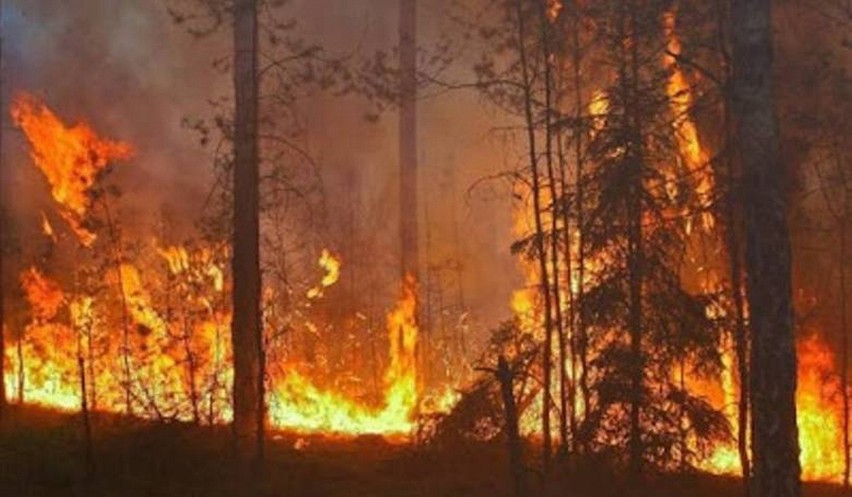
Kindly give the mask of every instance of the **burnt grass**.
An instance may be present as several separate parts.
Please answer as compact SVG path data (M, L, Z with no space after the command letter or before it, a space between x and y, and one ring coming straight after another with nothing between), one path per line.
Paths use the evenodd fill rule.
M0 428L0 497L74 496L111 497L214 497L218 496L307 497L417 497L424 496L511 497L506 455L502 444L459 444L450 448L389 443L379 437L363 437L345 440L278 433L271 434L262 473L246 473L232 456L230 433L228 427L200 427L183 423L152 423L111 415L95 415L93 465L88 465L79 416L28 407L11 406ZM738 479L698 474L671 475L650 477L641 485L630 485L619 473L599 463L575 461L558 466L548 491L542 488L540 476L531 470L528 496L627 497L631 496L678 497L738 497L744 494ZM808 497L841 497L842 489L833 485L807 484L803 494Z

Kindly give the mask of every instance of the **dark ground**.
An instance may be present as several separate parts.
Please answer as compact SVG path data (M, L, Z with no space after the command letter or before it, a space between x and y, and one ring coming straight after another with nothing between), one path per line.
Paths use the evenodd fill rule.
M104 415L96 419L95 473L88 473L79 417L30 408L12 407L0 432L0 497L78 496L95 497L190 497L245 496L280 497L423 497L430 496L497 497L510 496L505 459L502 445L472 445L441 449L389 444L377 437L363 437L357 440L339 441L318 438L300 439L308 446L296 450L297 436L275 435L268 445L267 463L263 477L244 478L231 457L228 428L200 428L184 424L147 423ZM743 489L736 479L697 475L656 477L641 485L630 485L608 471L588 467L569 475L563 467L550 495L588 497L740 497ZM806 485L804 497L840 497L843 489L825 485ZM532 473L530 497L545 496Z

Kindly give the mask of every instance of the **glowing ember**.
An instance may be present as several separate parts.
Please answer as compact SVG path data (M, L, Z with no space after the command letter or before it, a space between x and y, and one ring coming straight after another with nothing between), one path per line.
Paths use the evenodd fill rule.
M84 220L92 204L91 191L99 176L112 161L129 159L133 153L129 144L100 138L85 122L69 127L49 109L30 94L22 93L14 101L11 112L14 123L22 129L31 147L30 154L33 161L45 176L50 185L53 198L60 206L60 213L84 245L89 246L94 242L95 235L84 226Z

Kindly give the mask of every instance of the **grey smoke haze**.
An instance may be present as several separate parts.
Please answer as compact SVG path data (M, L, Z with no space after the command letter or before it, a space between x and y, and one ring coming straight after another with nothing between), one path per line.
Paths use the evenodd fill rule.
M198 216L211 183L211 151L199 145L196 134L181 127L182 118L210 115L208 101L230 93L230 78L212 69L213 58L229 55L228 31L198 41L174 24L167 11L167 0L6 0L3 7L6 99L23 89L41 97L66 121L87 120L103 136L130 142L137 152L133 160L114 169L116 182L126 192L121 202L122 215L134 220L137 229L152 230L164 205L189 227ZM489 133L497 118L472 93L455 93L423 101L420 114L421 208L430 221L423 226L422 239L429 238L432 264L460 257L465 269L464 288L468 305L483 328L508 316L509 293L520 282L509 252L511 222L508 195L468 197L467 190L478 178L504 168L506 146ZM386 233L385 241L373 260L376 270L395 275L398 259L396 241L396 115L390 110L376 124L364 121L365 104L356 97L337 98L319 94L304 106L310 151L320 165L329 198L343 198L356 186L367 216L362 229ZM396 41L396 1L293 0L285 11L299 22L300 33L335 53L392 49ZM23 137L15 130L6 135L7 176L11 181L13 210L23 218L24 233L37 231L39 211L52 208L44 180L29 162ZM430 44L446 26L446 0L434 0L420 4L421 43ZM464 72L470 64L460 60L458 70ZM387 281L386 295L396 283ZM332 233L333 241L343 236Z

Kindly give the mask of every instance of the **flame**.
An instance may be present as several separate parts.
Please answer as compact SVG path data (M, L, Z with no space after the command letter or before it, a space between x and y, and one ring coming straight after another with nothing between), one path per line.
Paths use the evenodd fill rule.
M307 297L311 299L321 298L324 294L324 290L335 284L339 279L340 275L341 261L330 253L328 249L324 248L318 261L318 266L326 272L319 285L307 291Z
M697 127L690 114L693 104L692 88L677 60L676 56L682 52L682 47L676 32L676 14L669 12L663 17L667 39L667 52L665 56L665 65L671 71L666 90L674 118L673 126L681 155L694 182L694 188L699 204L705 212L701 213L700 220L705 229L711 229L715 222L712 214L706 208L710 205L715 185L713 173L708 157L701 144ZM677 182L670 177L666 189L672 189ZM670 190L671 195L676 194Z
M101 138L85 122L68 126L33 95L21 92L12 104L11 114L15 125L22 129L30 145L30 154L34 163L45 176L51 188L51 194L60 207L60 213L85 246L91 246L96 236L84 226L84 221L92 203L91 192L99 176L112 161L125 160L131 157L132 149L128 144Z
M58 285L47 277L37 267L31 267L20 276L21 285L26 295L27 300L31 306L33 311L33 317L38 320L50 320L57 314L60 308L64 303L65 299L64 295Z
M802 477L806 481L842 482L844 467L842 388L838 379L834 356L820 336L815 334L797 342L798 365L796 398ZM725 349L721 392L702 391L714 402L725 406L724 410L732 426L736 426L737 420L735 406L739 386L733 380L734 349L730 346ZM710 457L702 464L702 468L716 474L741 474L738 452L735 443L718 447Z
M139 271L135 266L128 264L122 264L120 268L121 276L121 283L126 301L127 310L136 324L144 327L149 330L158 334L166 334L166 323L153 307L151 303L151 298L148 292L143 285Z
M42 231L44 235L50 239L55 243L58 241L54 230L52 225L49 220L46 214L42 210L41 214L42 220Z
M417 303L416 282L410 277L404 281L401 297L396 306L387 316L387 326L390 362L384 377L385 384L383 401L380 407L374 408L337 392L321 389L297 371L289 371L282 385L276 385L273 397L277 403L270 408L270 418L274 425L300 432L322 432L334 434L380 434L391 437L408 435L414 427L414 417L419 401L416 380L416 350L418 331L416 321Z

